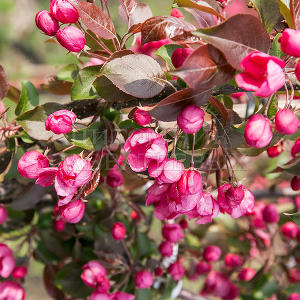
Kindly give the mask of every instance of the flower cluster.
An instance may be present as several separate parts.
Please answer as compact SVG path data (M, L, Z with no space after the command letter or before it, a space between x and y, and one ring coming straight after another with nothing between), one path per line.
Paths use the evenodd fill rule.
M64 47L71 52L80 52L84 47L86 42L84 33L78 28L73 26L69 26L62 28L59 27L59 22L66 24L75 23L79 20L79 15L78 11L75 6L78 2L78 0L50 0L50 12L46 10L39 11L36 15L35 21L38 28L43 31L46 35L51 36L56 36L58 42Z

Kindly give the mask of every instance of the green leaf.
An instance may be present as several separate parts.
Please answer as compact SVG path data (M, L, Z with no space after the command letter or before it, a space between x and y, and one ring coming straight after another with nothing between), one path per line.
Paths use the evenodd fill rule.
M264 24L266 29L269 34L271 31L278 22L281 16L279 7L278 0L253 0L252 2L258 11L263 24Z
M74 81L78 74L79 70L78 66L75 64L71 64L67 65L63 68L57 73L57 79L63 81L74 82Z
M270 119L276 115L278 106L278 101L277 96L273 96L269 105L267 113L268 118Z
M223 96L224 106L225 104L226 108L231 109L233 108L233 102L231 98L225 95Z
M298 284L293 284L289 285L285 290L285 293L289 295L292 293L299 293L300 295L300 285Z
M153 251L152 242L146 234L142 232L138 232L137 237L137 245L138 253L139 257L146 257L150 255Z
M154 52L155 55L161 57L171 68L173 70L176 68L173 66L171 58L174 51L179 48L183 48L182 46L174 44L167 44L169 45L164 45L158 49L158 50Z
M77 299L87 297L92 291L92 289L88 288L81 279L80 276L82 272L82 270L81 266L75 263L70 263L66 265L56 274L55 283L55 285L62 290L67 293L72 297Z
M22 84L22 88L20 97L19 102L15 110L15 115L19 115L39 105L39 96L38 92L31 82L27 81L22 81L21 84Z
M295 29L294 27L294 23L291 15L290 8L290 0L277 0L279 1L279 5L280 11L283 16L285 19L287 23L290 28Z
M152 300L151 292L150 289L138 289L137 292L135 299L136 300Z
M63 108L63 106L57 103L46 103L24 113L17 118L17 123L22 126L22 127L29 136L37 140L48 140L51 138L52 140L56 139L61 138L62 135L56 135L52 132L45 129L45 121L50 114Z
M292 220L292 221L296 223L299 227L300 229L300 212L292 214L286 213L283 214L287 216Z
M93 86L93 84L100 72L101 66L90 66L79 71L79 72L75 80L71 90L71 99L74 100L89 99L93 99L97 97L98 96L96 90Z
M87 127L88 128L81 129L76 132L70 132L66 134L67 139L72 143L77 146L84 149L92 151L101 149L102 148L106 145L107 141L107 134L106 130L105 130L102 122L96 122Z
M280 41L278 41L281 36L281 33L278 33L275 37L272 43L272 46L270 51L270 55L275 56L279 58L281 58L283 54L282 49L281 51L281 46L279 42Z
M125 129L129 128L134 129L140 129L143 127L141 126L132 120L126 119L128 120L125 120L119 123L118 126L121 129Z

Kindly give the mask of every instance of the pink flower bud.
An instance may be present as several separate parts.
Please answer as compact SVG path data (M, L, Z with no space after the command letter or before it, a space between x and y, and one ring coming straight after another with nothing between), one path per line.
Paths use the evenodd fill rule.
M289 295L288 300L300 300L300 294L296 293L293 293Z
M155 272L155 276L160 277L163 275L163 269L160 267L156 267L154 271Z
M25 292L24 290L19 283L14 282L10 281L5 281L0 283L0 299L7 300L9 299L14 300L24 300L25 298Z
M47 35L49 36L53 36L56 35L56 34L59 29L59 24L57 20L47 11L46 10L42 10L37 13L35 18L36 26L41 30Z
M81 278L87 286L94 288L97 288L98 284L98 283L102 281L102 279L106 277L106 270L98 261L94 260L92 260L83 266L83 271L81 274Z
M60 219L56 220L54 220L54 227L57 232L60 232L64 231L65 227L66 224L64 220Z
M190 48L177 48L173 53L171 57L172 63L173 64L175 68L180 68L184 63L188 56L192 54L194 51L194 49Z
M239 186L235 187L231 186L225 193L225 197L227 202L228 202L229 206L235 206L239 205L242 201L245 195L244 190L240 187Z
M173 279L173 280L177 281L181 279L184 275L185 271L183 266L177 261L169 266L167 270L167 273L171 275Z
M180 129L185 133L190 134L198 132L201 128L203 124L204 120L204 116L205 114L203 110L197 106L193 105L189 105L181 111L177 118L177 123Z
M179 223L180 226L183 230L188 228L188 221L185 219L181 219Z
M2 223L6 222L8 215L8 213L6 209L3 205L0 205L0 224L4 224Z
M300 189L300 176L294 176L291 181L291 188L295 191L299 191Z
M250 268L245 268L241 270L238 275L239 279L243 281L249 281L255 276L256 272L254 269Z
M122 173L119 171L115 169L112 169L108 172L107 177L107 184L111 187L115 188L122 185L124 183L124 179Z
M298 138L297 139L291 149L291 155L294 157L298 156L297 155L300 151L300 137Z
M172 16L183 20L184 18L184 16L182 12L178 9L174 8L173 10L172 8L171 15Z
M4 278L8 278L11 274L13 270L15 267L15 263L11 249L5 244L0 243L0 263L1 261L0 268L0 276ZM0 298L1 300L1 296Z
M79 2L76 0L51 0L50 3L50 9L51 13L55 18L57 20L62 23L66 24L71 23L75 23L79 20L79 15L77 10L73 4L70 4L73 2L74 4Z
M48 117L45 122L45 126L46 130L50 131L50 130L56 134L68 133L68 132L72 131L72 126L75 122L77 117L74 113L68 110L60 110L53 113L49 116Z
M24 266L20 266L16 267L13 271L12 276L14 279L20 279L24 278L27 274L27 268Z
M60 164L58 168L57 177L66 185L72 187L79 187L85 184L90 180L92 173L92 167L89 161L87 160L82 159L79 155L71 155L63 160Z
M249 91L255 91L255 96L262 97L267 97L271 95L283 86L285 82L285 75L282 69L285 65L284 61L278 58L261 52L256 51L249 54L249 55L242 59L241 66L245 71L236 75L235 80L239 87Z
M159 183L159 184L164 183L173 183L178 181L181 177L184 172L184 164L175 159L166 159L163 163L161 167L158 167L162 169L162 170L158 178L157 179Z
M262 212L264 221L268 223L277 223L279 220L279 216L276 205L272 204L266 205Z
M295 73L297 80L300 81L300 61L298 61L296 66Z
M291 110L287 109L281 109L276 113L275 120L275 128L278 132L289 135L295 133L298 129L299 125L299 121L296 115Z
M85 210L85 206L84 202L80 199L77 200L73 202L70 202L67 204L63 206L60 206L59 210L62 217L66 222L71 223L78 223L82 218L84 214Z
M47 168L49 166L49 162L47 158L44 155L37 151L29 151L24 154L19 160L17 169L21 176L32 179L37 179L39 175L43 170L43 168Z
M206 262L213 262L218 261L220 257L222 252L220 248L218 246L210 245L212 246L207 246L204 248L203 257Z
M88 299L89 300L112 300L112 299L111 295L107 294L108 293L103 293L96 291L95 293L94 291Z
M142 126L144 126L150 123L152 119L152 116L146 111L140 109L136 109L133 116L133 120L138 124Z
M126 232L126 228L124 224L120 222L115 222L117 223L114 223L112 228L111 230L111 234L113 238L113 239L117 240L121 240L125 238Z
M154 279L153 281L153 276L151 272L146 270L142 271L140 271L136 274L135 279L135 284L137 288L144 289L148 288L152 286Z
M289 280L294 283L300 283L300 268L293 268L289 270Z
M173 254L173 244L171 242L165 241L160 244L159 249L160 254L164 257L171 257Z
M240 255L236 254L229 253L225 255L224 261L226 266L230 268L235 268L239 267L243 265L243 259Z
M57 41L65 48L71 52L80 52L84 47L86 42L84 33L79 29L73 26L69 26L58 30L57 35Z
M279 43L280 41L282 51L289 55L296 57L300 57L300 48L299 44L300 38L300 30L295 30L288 28L284 30L280 38L279 39Z
M291 221L286 223L281 227L281 233L287 238L292 239L296 238L297 234L299 230L298 225Z
M165 239L170 242L174 243L178 243L180 239L182 239L184 236L183 232L180 226L177 223L171 224L168 223L164 225L162 229L162 234Z
M134 210L132 211L131 212L130 217L131 219L137 221L138 223L141 219L140 215L139 214L139 213Z
M208 263L204 261L199 261L196 266L196 270L195 268L196 274L201 275L202 275L211 271L211 265Z
M187 170L182 176L178 182L177 185L178 190L181 195L188 195L195 194L197 193L202 194L202 177L200 173L198 171L194 170Z
M259 114L257 114L250 117L245 128L245 132L244 134L247 144L253 147L259 148L263 148L267 146L270 142L271 141L273 136L271 127L269 119L268 119L263 116Z
M134 300L135 298L135 296L134 295L123 292L120 292L118 291L112 295L112 300Z
M267 149L267 153L270 158L274 158L279 156L284 150L283 145L281 144L277 144L279 145L272 146Z

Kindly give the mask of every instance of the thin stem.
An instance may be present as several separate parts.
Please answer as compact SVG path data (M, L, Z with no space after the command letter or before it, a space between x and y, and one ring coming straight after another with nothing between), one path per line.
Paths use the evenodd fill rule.
M289 78L288 80L287 78L287 82L289 83L291 91L290 99L289 100L288 107L290 107L291 103L294 98L294 95L295 91L292 83Z
M191 163L191 167L194 168L194 158L195 144L196 135L197 134L193 133L193 139L192 152Z

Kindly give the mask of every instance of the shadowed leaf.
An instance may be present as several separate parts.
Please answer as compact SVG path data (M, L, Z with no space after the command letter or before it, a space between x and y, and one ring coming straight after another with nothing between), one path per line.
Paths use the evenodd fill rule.
M293 21L294 27L297 31L298 30L300 29L300 1L298 0L290 0L290 4L291 16Z
M9 88L8 79L7 75L3 67L0 64L0 100L1 100L5 97L7 93Z

